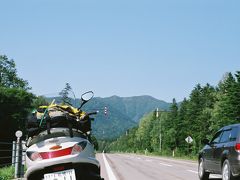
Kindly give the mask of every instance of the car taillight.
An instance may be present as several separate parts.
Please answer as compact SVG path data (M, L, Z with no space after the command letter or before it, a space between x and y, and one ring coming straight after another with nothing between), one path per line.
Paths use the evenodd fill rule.
M85 146L86 148L87 142L85 141L83 141L79 143L74 145L72 148L72 152L71 153L72 155L77 154L84 150Z
M240 152L240 143L236 143L235 148L235 150Z
M44 159L49 159L63 156L70 155L71 153L72 147L68 148L67 148L59 150L48 152L40 152L41 157Z
M87 144L87 141L83 141L76 144L72 147L67 148L59 150L52 151L48 152L27 152L27 156L33 161L45 159L49 159L64 156L69 155L73 155L78 154L84 150Z
M37 152L27 152L27 156L33 161L38 161L43 159L39 153Z

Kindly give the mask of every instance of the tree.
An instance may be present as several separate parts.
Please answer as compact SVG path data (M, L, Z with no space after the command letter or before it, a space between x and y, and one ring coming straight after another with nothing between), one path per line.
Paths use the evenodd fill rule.
M28 114L32 107L32 101L34 97L33 94L29 93L24 90L23 90L16 88L5 88L1 87L0 90L0 107L1 111L0 116L0 139L3 141L9 139L7 140L12 140L16 137L15 136L14 134L16 130L20 130L25 131L25 126L26 118Z
M136 140L140 142L139 146L140 145L139 149L142 150L148 149L148 151L152 152L151 139L150 133L153 127L153 119L155 119L154 113L151 113L145 116L144 116L140 122L138 130L136 132Z
M42 96L38 96L34 98L32 104L32 105L34 108L38 108L40 106L47 105L45 106L49 105L49 104L46 99Z
M189 101L185 98L184 99L181 103L180 107L179 108L178 117L179 125L178 123L179 128L178 137L179 143L179 147L178 145L180 152L186 154L190 151L188 151L188 146L186 142L185 143L185 138L191 134L190 131L189 124L190 120L189 122L187 114L188 109L188 105Z
M70 104L71 106L71 98L69 97L69 93L70 91L71 93L72 89L69 83L67 83L66 82L65 87L59 94L61 96L62 102L66 104Z
M226 74L224 78L220 81L217 96L217 102L214 107L212 122L211 127L214 131L221 127L230 124L236 123L239 121L240 113L240 92L240 73L238 70L235 75L235 77L230 73Z
M10 60L5 56L0 55L0 111L1 109L0 118L0 141L7 142L11 142L16 139L15 134L16 130L21 130L25 133L25 127L26 117L32 106L32 101L34 97L32 93L27 92L29 89L27 81L24 80L18 77L15 62L12 60ZM0 159L0 164L5 164L11 161L10 159ZM11 152L1 152L3 156L11 156ZM10 148L5 145L1 144L0 149L5 149Z
M6 55L0 55L0 85L1 87L14 88L20 88L26 90L30 89L28 86L28 82L22 79L17 76L17 72L15 63L13 60L9 60Z
M167 116L167 117L163 123L164 129L164 146L168 148L168 149L175 150L173 149L177 148L179 140L178 139L178 106L176 102L175 97L172 102L172 105L170 106L170 110Z

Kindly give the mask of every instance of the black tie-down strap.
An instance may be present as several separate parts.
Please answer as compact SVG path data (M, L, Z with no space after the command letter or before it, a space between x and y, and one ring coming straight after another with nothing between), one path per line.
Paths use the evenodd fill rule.
M63 116L59 117L53 117L51 118L48 114L45 119L46 119L47 134L51 134L50 129L54 127L68 127L69 129L69 133L70 137L73 137L73 127L75 126L76 122L76 118L72 117L67 113Z
M72 131L74 120L75 122L75 119L71 117L67 114L64 116L66 116L67 124L68 124L69 132L71 139L73 136L73 129Z

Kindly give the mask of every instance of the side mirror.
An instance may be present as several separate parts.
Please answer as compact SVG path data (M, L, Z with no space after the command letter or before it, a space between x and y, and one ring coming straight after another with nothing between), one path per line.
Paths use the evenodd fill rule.
M203 139L202 142L204 145L209 145L210 144L208 139Z
M86 93L82 94L81 99L84 103L85 100L86 102L93 98L94 94L92 91L87 91L89 92L84 92Z
M81 100L82 101L80 107L77 109L81 109L82 106L87 102L93 98L94 94L92 91L87 91L89 92L85 92L83 95L82 93Z

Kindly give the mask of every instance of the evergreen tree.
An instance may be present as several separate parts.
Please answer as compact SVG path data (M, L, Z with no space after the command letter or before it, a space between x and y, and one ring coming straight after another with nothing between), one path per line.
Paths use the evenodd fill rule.
M188 153L188 146L185 140L185 138L189 136L191 133L189 128L190 124L189 124L190 122L187 115L188 107L188 103L189 103L185 97L181 104L179 110L178 115L179 125L178 123L179 129L178 137L179 139L179 146L178 144L179 151L180 151L184 154Z
M239 75L240 75L239 71L235 73L235 77L230 73L227 74L224 78L219 84L218 92L217 97L217 101L214 108L212 122L211 129L216 130L221 127L230 124L236 123L239 121L240 113L239 106L240 108L240 92L239 94L240 86Z
M72 89L69 83L67 83L66 82L65 87L59 94L61 97L62 101L64 104L68 104L71 105L71 97L70 99L69 94L72 90Z

